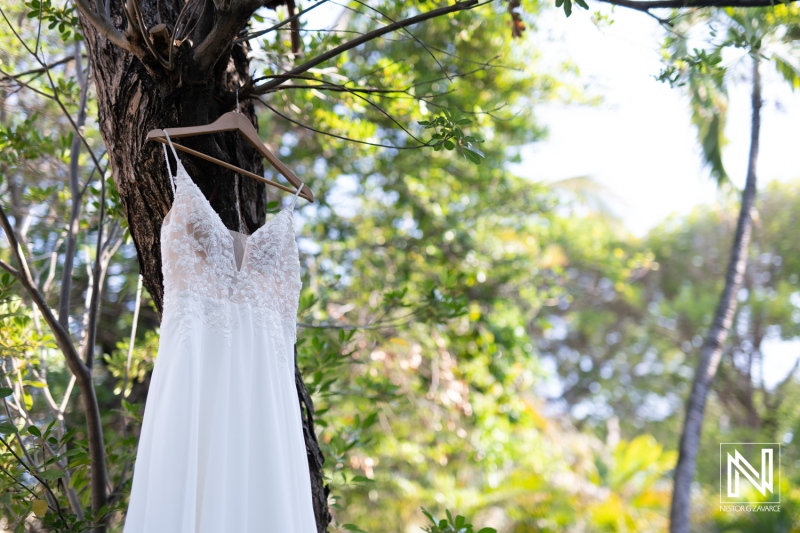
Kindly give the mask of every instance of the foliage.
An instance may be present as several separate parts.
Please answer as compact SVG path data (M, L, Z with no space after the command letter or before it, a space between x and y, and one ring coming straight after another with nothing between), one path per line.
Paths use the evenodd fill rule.
M481 160L485 155L473 144L483 142L483 140L464 134L460 127L472 124L472 120L468 118L461 118L459 111L453 112L446 108L443 115L436 117L431 121L419 121L418 123L426 129L432 128L436 130L431 139L435 152L444 148L451 151L456 148L466 159L476 164L480 164Z
M504 6L498 3L423 24L413 30L354 49L310 73L318 86L264 94L261 135L280 146L280 158L314 184L318 204L298 209L305 288L300 301L298 363L316 405L315 420L338 531L521 531L663 531L677 420L692 362L686 354L705 327L720 277L717 264L731 234L729 209L703 209L685 219L667 221L641 242L599 216L582 213L551 188L513 176L506 163L519 161L521 148L545 135L536 115L538 104L555 98L567 81L544 70L530 40L508 38ZM1 527L24 532L43 525L54 531L85 531L90 504L89 459L82 415L65 362L40 316L8 273L0 276L0 340L4 404L0 411ZM0 191L46 299L57 302L64 262L64 225L74 204L67 185L74 132L50 95L55 90L73 117L81 104L74 60L51 69L52 84L3 26L2 72L24 72L25 87L3 87L2 99L13 112L0 118ZM781 389L760 391L750 379L765 330L786 340L798 337L796 294L799 251L794 237L800 185L772 185L760 202L761 221L748 268L752 277L713 405L720 436L753 428L775 439L799 433L796 383L789 379ZM157 358L158 317L145 294L124 391L138 273L135 247L125 242L111 260L102 299L93 372L102 416L113 496L106 509L113 532L121 529L150 374ZM68 325L74 340L84 336L100 208L123 228L122 209L109 172L99 171L85 151L76 156L80 184L84 186ZM718 151L724 124L724 66L715 50L677 53L665 80L695 84L697 114L708 123L709 153ZM24 39L35 43L40 7L45 24L40 45L45 57L56 58L79 41L71 2L63 8L35 0L17 8ZM273 31L252 50L257 75L270 75L285 66L290 33ZM343 42L343 32L366 32L377 25L370 17L353 17L337 32L304 31L303 48L309 55ZM83 136L102 160L94 97L91 91ZM402 4L386 1L360 8L399 19ZM539 6L530 1L521 17L534 30ZM272 24L272 11L258 11L250 29ZM782 54L779 71L793 81L791 55ZM704 464L700 481L710 486L714 465ZM27 469L26 453L33 456L40 480ZM0 257L12 263L10 250L3 248ZM572 2L558 2L569 16ZM791 6L773 16L790 17ZM404 87L386 96L385 87Z
M666 38L662 50L665 66L658 78L671 85L684 88L689 94L693 123L696 127L703 155L713 177L720 183L727 183L728 177L722 161L722 149L726 143L725 134L728 100L728 84L731 77L738 74L741 52L768 59L794 89L800 82L800 50L795 42L800 22L800 11L796 5L782 4L773 10L728 8L710 11L697 11L677 17L674 30ZM701 48L690 47L690 43L701 42Z
M564 13L568 18L572 13L572 0L556 0L555 4L557 8L558 7L563 7ZM588 4L583 0L575 0L575 4L576 4L584 9L588 10L589 8Z
M428 533L496 533L496 530L491 528L485 528L475 531L472 524L467 523L465 518L458 514L454 520L450 511L446 510L446 518L436 520L430 512L423 508L423 512L430 521L432 525L423 529Z
M27 18L41 20L49 30L56 30L65 43L70 43L77 40L82 40L83 36L79 30L80 27L76 9L74 3L68 3L60 7L54 6L52 0L29 0L24 3L30 10L27 14Z

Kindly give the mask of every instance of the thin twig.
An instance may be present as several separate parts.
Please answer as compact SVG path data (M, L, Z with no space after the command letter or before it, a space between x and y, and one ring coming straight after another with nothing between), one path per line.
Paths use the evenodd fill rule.
M407 28L403 28L403 32L410 36L415 41L422 46L438 66L441 71L447 76L447 71L433 52L427 45L409 30ZM365 7L374 11L390 21L390 23L396 23L396 21L380 10L367 4L361 0L351 0ZM349 9L353 9L348 6L334 2L343 7Z
M37 94L47 99L55 100L55 97L32 86L28 83L16 78L11 75L0 69L0 74L2 74L3 78L7 79L27 89L32 91Z
M419 143L424 145L427 144L412 133L401 123L393 117L384 109L361 94L356 94L359 92L378 92L381 90L368 90L360 91L357 89L352 89L345 86L324 80L317 80L337 91L349 93L358 98L364 101L384 115L410 137ZM321 87L316 87L308 86L305 88L323 88Z
M20 77L35 74L43 74L46 68L52 68L56 67L73 60L76 57L73 55L69 55L44 67L40 67L10 76L11 78L16 79Z
M175 41L179 41L179 46L191 33L197 25L201 17L197 17L193 26L187 30L186 29L188 23L184 23L184 19L191 21L199 7L203 5L202 0L190 0L181 10L173 28L173 32L170 38L168 54L168 62L172 70L174 67L173 62Z
M103 256L108 242L103 243L103 235L105 227L105 209L106 195L105 179L101 179L101 191L99 204L100 208L98 218L98 224L96 248L96 255L92 271L92 283L90 304L88 310L88 325L86 335L86 342L84 348L84 361L88 368L93 368L93 362L97 322L97 316L99 312L99 306L100 296L102 289L105 268L103 268L105 261ZM109 235L109 240L113 236Z
M19 266L17 278L42 315L51 331L58 346L65 358L67 365L78 383L83 400L92 475L91 491L92 495L92 506L95 516L99 516L99 511L105 506L107 499L106 489L107 479L107 470L105 462L105 449L99 407L90 369L85 366L73 344L68 330L59 323L42 294L34 284L28 264L13 228L4 210L0 207L0 226L4 231L12 252Z
M155 59L166 69L171 70L171 66L168 60L163 58L151 42L150 37L147 33L147 29L144 18L139 5L139 0L131 0L131 4L136 15L141 36L148 50Z
M37 31L37 35L34 49L36 54L38 52L40 43L42 23L43 7L42 2L39 2L38 24Z
M330 0L320 0L320 1L308 8L266 29L255 32L236 39L232 42L235 44L253 39L280 28L298 19L312 10L328 2Z
M137 285L134 312L132 322L130 338L123 382L122 394L123 398L128 395L126 394L131 362L135 341L141 300L143 280L142 275L139 275ZM125 426L123 426L123 433L125 433Z
M478 5L478 0L465 0L443 8L435 9L407 19L402 20L374 30L334 48L298 66L283 74L283 76L289 77L304 73L316 66L351 49L391 32L400 29L434 18L459 11L470 9ZM239 94L246 97L252 94L256 95L280 85L286 80L282 79L275 79L260 86L249 86Z
M71 292L72 274L83 198L81 194L78 175L79 171L79 157L81 144L78 136L74 136L70 148L69 185L72 201L66 241L66 245L58 305L59 321L64 327L68 329L69 312ZM77 120L75 122L76 131L83 127L86 117L86 111L88 95L88 80L84 79L81 89ZM49 79L49 69L46 73ZM55 84L52 88L55 92ZM78 62L80 61L78 53Z
M794 0L784 2L772 0L598 0L598 1L645 12L650 9L669 9L692 8L723 7L774 7L777 5L794 3Z
M26 464L24 460L18 455L3 437L0 436L0 440L15 458L19 464L21 464L29 474L40 482L53 499L56 505L56 509L55 509L61 518L66 524L66 520L58 503L58 499L50 488L48 483L34 470ZM31 491L32 494L36 494Z
M10 273L15 277L19 276L19 274L18 270L6 262L4 260L0 259L0 267L4 269Z
M417 149L429 146L429 144L425 144L414 146L400 146L380 144L347 137L318 129L298 121L282 113L267 103L262 98L257 98L264 106L280 117L298 126L313 132L325 135L350 142L376 147L389 148L401 150L406 149Z
M54 81L50 75L50 71L46 63L35 54L17 32L0 6L0 13L17 39L21 44L34 58L44 69L44 71L49 81L53 94L51 98L55 100L74 129L76 135L78 135L86 147L89 154L99 169L100 165L88 142L83 135L80 128L76 124L72 117L59 97ZM77 3L81 0L75 0Z

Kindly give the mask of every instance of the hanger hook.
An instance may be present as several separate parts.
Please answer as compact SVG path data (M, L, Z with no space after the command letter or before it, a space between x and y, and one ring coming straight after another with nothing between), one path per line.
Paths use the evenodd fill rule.
M239 87L237 85L236 92L236 112L239 113L239 100L238 95L239 91Z

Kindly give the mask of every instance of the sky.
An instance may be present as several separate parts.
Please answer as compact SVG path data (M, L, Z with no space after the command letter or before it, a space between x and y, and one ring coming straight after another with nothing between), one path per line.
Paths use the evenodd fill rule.
M536 180L553 180L586 175L603 186L614 212L634 235L642 235L672 213L686 213L698 204L717 201L717 188L702 164L686 97L680 91L654 79L661 69L659 46L664 33L656 21L642 13L618 8L612 14L609 8L601 7L600 12L611 13L613 25L599 29L591 22L590 12L577 9L568 20L561 12L550 11L541 17L539 24L549 41L542 39L542 55L553 58L574 60L589 85L589 89L604 100L599 106L548 104L538 108L537 115L549 130L548 138L526 148L519 171ZM786 180L800 177L797 155L799 137L795 126L800 120L800 100L776 74L765 68L764 79L761 146L758 173L761 184L774 179ZM727 135L729 142L723 154L725 166L734 183L740 186L744 184L749 146L750 99L749 89L745 81L731 86Z

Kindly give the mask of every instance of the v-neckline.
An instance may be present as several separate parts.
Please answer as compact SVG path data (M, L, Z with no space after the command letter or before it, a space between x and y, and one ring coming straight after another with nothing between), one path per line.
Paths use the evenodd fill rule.
M252 233L248 235L235 230L231 230L225 225L220 216L213 208L208 200L183 166L182 162L178 158L178 172L183 172L186 179L201 198L208 211L212 212L212 217L230 239L230 246L229 251L231 252L232 266L237 275L243 272L249 249L249 245L251 238L256 236L258 233L269 225L292 206L285 206ZM244 241L242 254L241 267L237 266L234 236L229 232L233 232L244 236Z

